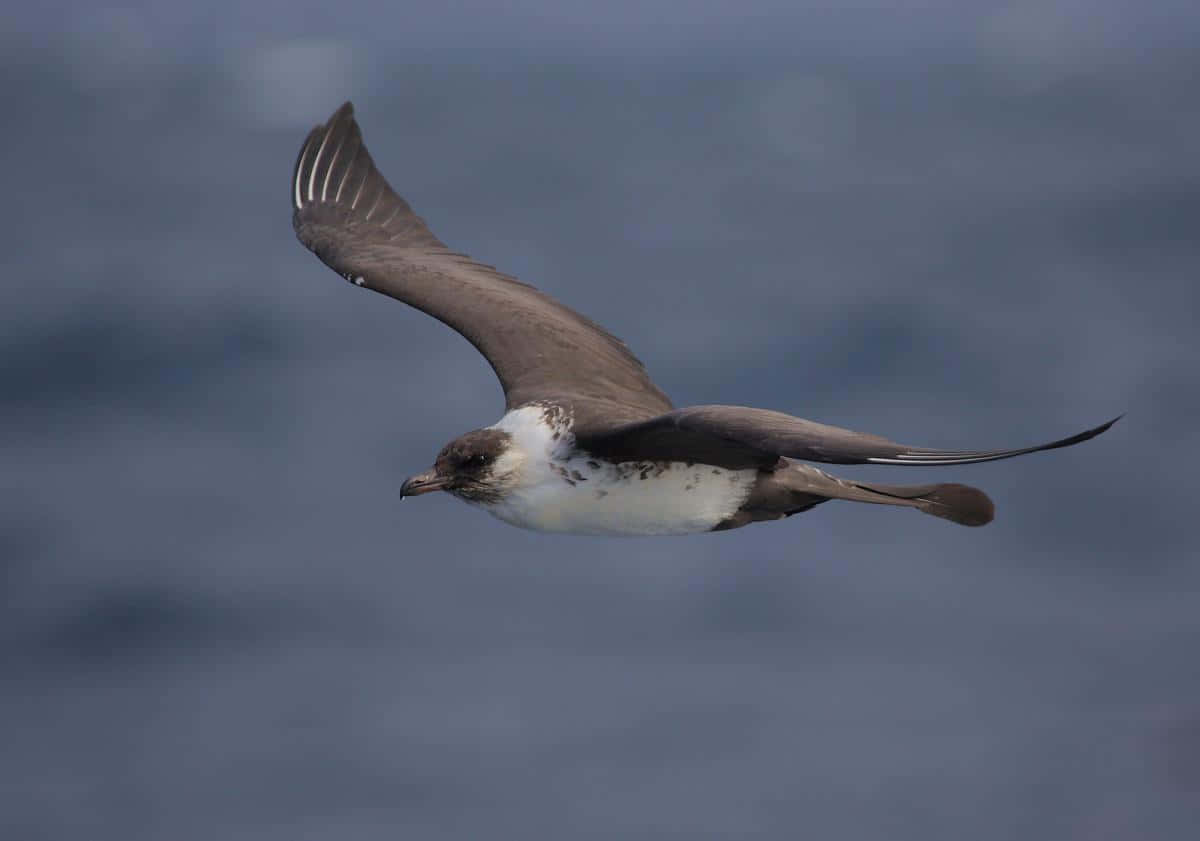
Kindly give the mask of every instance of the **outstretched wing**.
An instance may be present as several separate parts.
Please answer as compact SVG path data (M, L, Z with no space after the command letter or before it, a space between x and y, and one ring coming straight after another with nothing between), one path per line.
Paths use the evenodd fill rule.
M578 445L597 455L620 461L655 460L691 461L732 469L771 468L783 457L837 464L877 464L930 466L968 464L1009 458L1023 454L1069 446L1092 438L1108 429L1118 418L1067 438L1036 446L1005 450L949 451L905 446L874 435L824 425L775 411L731 406L700 406L680 409L646 420L576 437Z
M509 409L542 399L619 407L617 417L624 420L652 417L672 408L669 399L652 383L642 364L621 341L591 321L530 286L446 248L377 171L363 141L348 101L324 124L312 129L299 155L292 180L293 224L299 240L345 279L400 300L447 324L471 342L491 364L503 387Z

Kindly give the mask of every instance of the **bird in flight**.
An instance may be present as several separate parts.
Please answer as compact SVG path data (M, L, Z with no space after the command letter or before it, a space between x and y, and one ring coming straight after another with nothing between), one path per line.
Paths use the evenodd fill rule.
M981 490L961 484L889 485L838 478L804 462L923 466L972 464L1073 445L1105 432L1116 420L1047 444L1008 450L949 451L901 445L878 436L830 426L765 409L715 405L675 408L627 347L605 329L533 287L447 248L375 169L349 101L309 133L296 162L292 185L293 225L299 240L345 280L397 299L432 316L461 334L487 359L503 387L507 409L497 423L463 434L442 448L431 469L408 478L401 486L401 497L443 490L513 525L550 532L614 535L667 535L723 530L792 516L832 499L906 507L971 527L993 519L993 503Z

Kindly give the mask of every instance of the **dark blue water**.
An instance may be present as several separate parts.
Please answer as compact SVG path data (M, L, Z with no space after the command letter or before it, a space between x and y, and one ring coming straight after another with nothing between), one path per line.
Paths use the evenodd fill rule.
M391 51L381 36L294 43L253 17L223 44L185 43L132 13L25 40L10 33L0 63L4 307L0 308L0 658L0 837L18 839L166 840L472 838L1190 839L1200 818L1200 545L1195 536L1200 288L1200 121L1195 106L1196 56L1159 30L1110 40L1068 27L957 44L872 30L862 49L838 26L823 51L692 46L667 56L556 52ZM543 536L510 528L446 497L397 502L397 488L452 436L498 418L503 402L489 370L466 343L428 318L339 281L292 238L287 195L290 168L305 130L351 96L379 166L447 243L545 288L625 337L676 401L759 404L932 447L1017 446L1070 433L1126 410L1130 416L1101 439L1068 450L935 474L985 487L999 507L995 524L973 531L911 513L834 503L788 522L693 538L615 540ZM858 472L888 481L929 481L936 472L873 470Z

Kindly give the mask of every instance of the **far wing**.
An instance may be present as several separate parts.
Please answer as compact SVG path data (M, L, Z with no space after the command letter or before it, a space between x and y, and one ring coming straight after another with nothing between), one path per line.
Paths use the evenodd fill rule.
M652 418L577 437L577 444L594 454L620 461L658 460L689 461L733 469L757 468L770 469L783 457L836 464L876 464L930 466L967 464L1004 459L1029 453L1069 446L1089 439L1107 430L1118 418L1072 436L1041 445L1005 450L951 451L905 446L878 436L822 424L769 410L719 405L683 408Z
M499 377L509 409L540 399L618 406L621 420L650 417L671 409L670 401L652 382L641 363L622 342L596 324L530 286L446 248L378 172L365 146L350 103L346 103L324 124L312 129L297 159L291 187L294 229L302 243L347 280L400 300L436 318L461 334L483 354Z

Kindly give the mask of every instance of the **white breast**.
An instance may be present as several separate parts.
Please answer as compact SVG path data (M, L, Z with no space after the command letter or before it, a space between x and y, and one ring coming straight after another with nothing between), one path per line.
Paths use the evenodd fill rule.
M514 525L542 531L604 535L662 535L704 532L732 516L747 498L756 478L755 470L727 470L706 465L677 462L629 462L616 465L575 452L570 420L538 407L525 407L507 413L495 426L512 435L512 448L498 459L497 472L512 473L513 483L499 502L480 505L496 517Z

